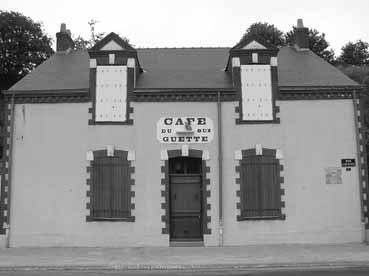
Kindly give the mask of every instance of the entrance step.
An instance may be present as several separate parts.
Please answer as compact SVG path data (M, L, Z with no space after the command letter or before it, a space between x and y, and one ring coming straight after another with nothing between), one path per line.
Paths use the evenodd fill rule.
M204 246L204 242L202 241L170 241L170 247L202 247Z

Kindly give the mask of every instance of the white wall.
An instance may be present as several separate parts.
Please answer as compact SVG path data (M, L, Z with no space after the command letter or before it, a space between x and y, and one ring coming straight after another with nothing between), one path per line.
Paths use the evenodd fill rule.
M162 116L206 116L213 120L215 128L217 124L216 103L132 103L134 126L88 126L90 103L63 104L33 104L17 105L15 115L14 160L12 181L11 246L169 246L169 237L160 233L165 224L160 220L164 212L161 208L162 198L160 149L180 149L179 145L161 145L156 138L156 123ZM237 114L233 111L237 103L223 103L224 198L225 245L237 245L263 243L305 243L358 242L363 240L363 228L360 222L360 214L357 167L350 172L343 171L343 185L325 185L324 167L339 166L341 158L356 158L355 136L352 101L348 100L279 102L281 124L246 125L234 125ZM238 161L234 160L234 151L254 147L257 143L265 147L282 149L284 154L285 207L286 221L237 221L236 194L237 189L235 167ZM136 208L133 212L137 222L86 222L87 185L86 154L88 150L104 149L109 144L113 144L117 149L136 150L134 198ZM218 141L216 130L213 141L208 144L190 145L191 149L210 150L210 159L207 163L211 170L207 177L211 179L210 216L212 234L204 236L205 246L218 245Z
M360 221L360 207L358 173L356 166L350 172L342 171L343 184L337 185L326 185L324 167L340 167L340 158L356 158L355 130L354 126L353 105L351 100L340 100L328 101L321 101L279 101L281 124L261 125L241 125L236 127L231 123L234 119L224 118L224 161L225 179L224 183L225 223L225 245L277 243L330 243L359 242L363 240L363 227ZM235 207L238 200L235 195L239 185L235 185L235 167L238 163L234 158L234 150L253 148L256 144L262 144L264 148L282 149L285 158L281 162L284 166L284 183L285 195L281 198L286 202L283 212L286 216L286 221L237 221L236 216L240 213ZM230 114L236 105L232 103L225 103L225 114Z
M7 236L5 235L0 235L0 248L5 248L6 246L6 242Z
M161 209L161 203L165 200L161 197L162 179L160 153L160 149L180 149L179 145L161 145L156 138L156 122L163 116L184 116L188 114L195 116L210 116L214 121L216 117L215 104L191 103L177 105L159 104L134 104L134 126L88 126L88 119L91 115L87 112L90 104L38 104L16 105L12 199L12 225L11 246L169 246L169 236L161 234L164 223L160 220L165 211ZM133 189L135 193L133 214L136 218L136 222L86 222L87 209L86 184L88 163L85 158L88 150L104 149L111 144L117 149L136 151L136 160L132 163L135 167L135 184ZM215 137L211 143L198 146L190 146L191 149L211 149L211 160L207 162L212 169L209 175L216 180L216 173L216 149L217 141ZM213 237L205 237L205 244L215 245L218 239ZM208 211L211 216L216 216L215 200L211 199L212 210ZM215 221L211 221L211 228L216 229ZM212 196L216 198L216 190L212 190ZM218 184L214 180L212 187Z

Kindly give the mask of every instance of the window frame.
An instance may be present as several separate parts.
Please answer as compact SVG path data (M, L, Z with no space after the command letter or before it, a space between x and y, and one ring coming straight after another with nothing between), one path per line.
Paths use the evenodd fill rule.
M132 165L131 161L128 160L128 151L114 150L114 156L110 157L107 153L107 150L98 150L93 152L93 160L90 161L89 167L87 167L87 171L91 177L87 181L87 185L89 186L89 190L86 192L90 202L87 205L87 209L89 209L90 213L86 218L87 221L121 221L134 222L135 218L132 214L132 210L136 209L135 208L135 204L131 202L135 194L132 190L132 185L134 185L134 181L132 175L134 172L134 168ZM109 158L119 158L122 165L120 169L127 169L126 173L126 177L119 180L124 186L125 193L118 196L118 199L123 200L125 199L129 201L125 205L127 206L127 210L123 210L123 212L127 212L127 215L122 217L106 216L97 216L95 212L98 207L93 205L96 204L95 198L102 195L96 195L96 190L93 188L96 184L97 179L96 167L96 160L108 159ZM110 190L110 196L109 201L111 202L112 199L111 196L116 196L118 195ZM113 181L114 181L113 176L111 179L112 183L104 184L105 185L114 186ZM113 165L108 169L112 169L114 164L110 164ZM117 204L122 204L121 202Z
M123 53L119 53L116 51L112 51L115 55L115 59L114 64L108 64L108 57L109 51L108 51L96 56L94 55L90 56L90 67L89 88L92 105L87 112L91 114L88 120L88 125L133 125L134 122L130 115L134 112L134 109L131 105L131 101L133 90L135 85L136 71L135 67L128 66L128 59L132 57L128 57ZM96 85L97 81L97 66L127 66L126 87L126 110L125 121L100 121L96 120L96 97L97 89Z
M231 71L233 86L236 91L236 95L238 103L235 107L235 113L237 113L237 117L235 120L236 125L249 124L280 124L280 116L279 118L280 108L278 104L277 106L277 101L279 92L278 85L278 65L272 62L272 58L277 58L278 49L262 49L242 50L238 50L234 50L231 54L230 58L232 58L232 67ZM243 108L242 75L241 66L245 65L270 65L271 76L272 96L273 119L269 120L247 120L243 118ZM252 62L252 53L257 53L259 58L257 63Z
M284 195L284 191L281 187L284 181L284 177L281 177L281 172L283 171L283 167L280 163L280 159L276 159L276 150L263 148L261 154L257 154L255 147L254 149L242 150L242 159L239 160L238 166L236 166L236 170L239 174L239 178L236 179L236 183L239 184L239 189L237 193L239 200L237 207L240 211L236 221L255 220L285 220L286 216L282 213L282 209L286 206L281 196ZM277 210L278 214L268 215L263 215L270 209L265 208L265 201L263 201L263 196L265 199L265 190L268 186L273 188L275 190L271 190L271 195L275 201L274 204L279 206L271 209ZM272 168L267 166L266 161L270 162L271 165L275 166L276 171L274 176L271 181L275 182L267 185L261 183L262 181L261 173L263 168ZM253 183L247 187L248 183L245 183L247 177L244 175L247 168L245 165L248 161L256 167L256 175L261 175L257 179L258 183ZM253 192L257 195L257 199L251 203L255 204L253 209L247 208L247 190L254 188ZM255 215L246 214L252 210L255 210ZM269 201L266 205L270 205Z

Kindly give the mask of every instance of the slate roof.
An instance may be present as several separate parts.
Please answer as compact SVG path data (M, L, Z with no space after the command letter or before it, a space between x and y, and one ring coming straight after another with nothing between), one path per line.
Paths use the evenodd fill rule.
M313 52L311 51L297 51L291 47L282 47L278 54L278 70L279 86L346 86L359 85L354 81L352 80L338 69L322 59Z
M139 49L138 52L140 63L144 70L137 83L137 88L232 88L232 84L228 74L224 70L227 63L229 48L160 48L158 49Z
M34 70L19 81L9 89L10 91L15 90L23 91L32 90L50 90L87 89L89 86L89 56L87 51L73 51L68 54L57 53L40 65Z
M232 84L229 76L224 70L227 63L230 48L146 48L137 50L139 61L144 71L140 76L137 82L137 88L143 89L152 88L232 88ZM22 92L39 90L44 91L50 90L89 89L89 57L87 51L72 51L68 54L58 53L50 58L8 90ZM291 47L282 47L278 54L278 70L279 86L352 86L358 84L310 51L297 51Z

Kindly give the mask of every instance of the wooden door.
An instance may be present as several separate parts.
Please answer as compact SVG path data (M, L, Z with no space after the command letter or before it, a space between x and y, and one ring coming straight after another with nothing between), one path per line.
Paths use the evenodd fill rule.
M203 235L202 232L202 199L201 178L201 174L170 174L170 236L171 240L202 240Z

